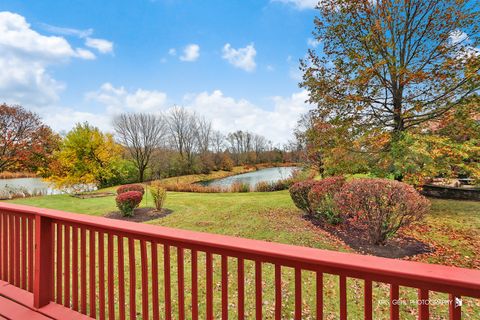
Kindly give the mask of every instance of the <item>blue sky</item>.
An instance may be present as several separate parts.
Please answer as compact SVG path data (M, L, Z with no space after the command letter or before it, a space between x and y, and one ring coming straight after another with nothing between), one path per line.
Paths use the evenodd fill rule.
M182 105L212 120L215 128L225 132L241 129L255 131L279 143L288 139L298 117L310 107L303 102L308 95L298 87L299 76L298 61L315 42L309 41L312 37L315 0L241 1L197 0L75 1L0 1L0 66L9 70L8 75L0 76L0 100L10 103L19 103L37 112L56 130L67 130L77 121L89 121L105 130L111 130L111 117L120 112L165 112L175 104Z

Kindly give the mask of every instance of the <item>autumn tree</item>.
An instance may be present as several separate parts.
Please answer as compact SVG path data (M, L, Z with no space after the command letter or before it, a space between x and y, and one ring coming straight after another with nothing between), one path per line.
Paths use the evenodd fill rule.
M319 16L315 20L315 36L320 44L320 52L309 50L308 57L301 62L303 80L300 85L309 91L309 101L317 106L314 113L317 121L331 124L347 137L344 149L360 160L367 154L376 162L384 156L395 159L395 143L400 143L406 133L418 132L430 122L440 118L480 88L479 11L472 1L460 0L413 0L409 1L365 0L324 0L318 7ZM396 171L391 161L386 170L402 180L402 172Z
M49 158L58 145L58 136L47 126L43 124L38 115L19 106L10 106L3 103L0 107L0 171L9 170L24 170L36 172L47 165Z
M138 171L138 180L143 183L145 176L145 172L149 165L153 154L161 145L166 135L166 123L163 117L150 114L138 113L132 113L130 114L121 114L114 119L114 128L119 140L127 149Z
M101 187L108 186L110 181L114 180L119 174L119 165L121 158L122 149L114 140L113 135L103 133L97 128L92 126L87 123L77 124L64 138L61 143L60 150L55 153L55 157L50 166L50 180L60 187L67 187L71 188L79 185L88 184L96 184Z
M167 120L171 145L178 153L180 158L180 170L186 173L191 173L195 171L193 167L195 160L195 156L199 149L199 142L203 140L198 133L198 120L196 114L188 111L185 108L176 106L169 112Z

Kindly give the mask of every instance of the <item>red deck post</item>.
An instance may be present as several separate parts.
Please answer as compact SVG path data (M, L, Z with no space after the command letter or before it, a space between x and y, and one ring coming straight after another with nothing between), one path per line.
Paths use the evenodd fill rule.
M52 289L53 276L51 271L53 266L53 260L52 243L53 239L52 234L52 219L40 216L36 216L35 231L35 241L36 245L35 256L35 266L34 289L34 307L39 308L48 304L53 298L53 287Z

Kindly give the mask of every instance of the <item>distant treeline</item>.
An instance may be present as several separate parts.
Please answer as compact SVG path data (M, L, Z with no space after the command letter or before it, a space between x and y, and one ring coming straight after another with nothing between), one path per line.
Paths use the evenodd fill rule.
M76 184L97 183L100 187L121 183L147 180L196 173L208 173L214 170L230 170L236 165L252 165L264 163L298 162L300 153L296 148L295 144L275 145L265 137L248 131L237 131L226 134L213 130L211 121L182 107L175 107L165 114L127 113L116 116L113 120L114 133L107 133L87 123L79 124L67 133L60 136L43 123L38 115L27 110L20 106L11 106L4 104L0 106L0 172L31 172L48 178L60 186L71 186Z

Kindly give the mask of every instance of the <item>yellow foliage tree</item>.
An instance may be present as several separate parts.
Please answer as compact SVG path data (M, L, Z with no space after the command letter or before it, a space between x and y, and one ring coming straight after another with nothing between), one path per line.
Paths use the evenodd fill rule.
M121 146L116 143L112 135L103 133L97 128L92 126L87 123L77 124L65 137L61 143L60 150L54 154L54 160L50 165L50 180L58 187L65 187L70 188L81 185L91 184L95 184L100 187L109 185L109 181L113 180L119 173L119 163L121 159Z

